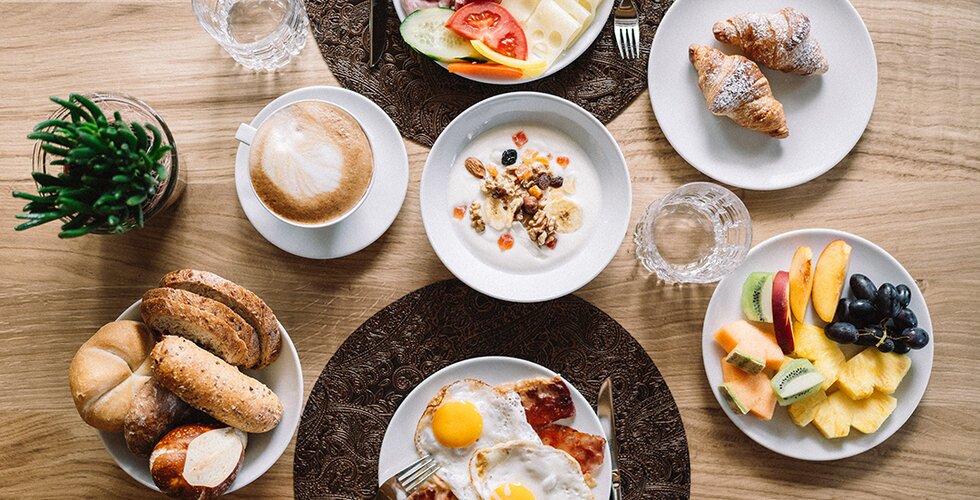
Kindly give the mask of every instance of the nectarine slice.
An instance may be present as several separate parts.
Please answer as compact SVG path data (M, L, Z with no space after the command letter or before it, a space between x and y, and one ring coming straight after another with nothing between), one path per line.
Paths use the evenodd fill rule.
M830 323L833 319L845 280L852 247L842 240L835 240L824 249L817 262L814 273L812 291L812 302L817 315L824 321Z
M813 282L812 262L813 258L812 249L808 246L800 246L796 251L793 256L789 272L790 294L790 302L793 315L800 321L804 322L807 309L810 299Z

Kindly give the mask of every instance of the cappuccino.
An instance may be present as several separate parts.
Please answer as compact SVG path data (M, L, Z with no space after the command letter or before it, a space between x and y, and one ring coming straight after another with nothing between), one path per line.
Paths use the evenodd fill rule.
M290 104L276 111L260 125L250 145L249 158L250 179L256 195L268 209L283 219L303 225L323 225L343 217L356 208L368 191L373 175L373 155L368 138L356 119L339 107L323 101L307 100Z

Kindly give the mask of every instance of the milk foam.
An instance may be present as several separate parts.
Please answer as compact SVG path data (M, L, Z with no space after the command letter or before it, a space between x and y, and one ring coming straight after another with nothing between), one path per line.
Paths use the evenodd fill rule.
M310 199L322 194L334 192L339 187L345 163L344 154L336 144L329 142L321 133L311 138L312 130L305 126L302 119L294 115L284 115L279 128L270 131L262 156L262 167L268 177L285 193L299 199Z

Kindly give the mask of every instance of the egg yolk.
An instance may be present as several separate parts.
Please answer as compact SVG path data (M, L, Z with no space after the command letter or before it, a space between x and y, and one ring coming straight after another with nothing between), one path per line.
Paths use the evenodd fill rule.
M464 448L474 443L480 436L482 432L483 422L481 415L473 404L465 401L456 401L443 404L434 413L432 423L433 434L439 443L448 448Z
M492 498L495 500L536 500L532 492L520 484L508 483L499 486L494 490Z

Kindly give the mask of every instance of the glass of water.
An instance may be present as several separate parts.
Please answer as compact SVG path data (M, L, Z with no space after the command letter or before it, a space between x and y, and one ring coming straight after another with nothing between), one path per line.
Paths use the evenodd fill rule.
M273 71L287 64L306 45L308 21L302 0L192 0L194 11L201 25L238 63L251 70Z
M697 182L684 185L672 191L649 207L635 229L634 237L637 257L646 268L668 283L711 283L719 280L742 263L751 245L752 235L750 215L744 204L734 193L719 185L703 182Z

